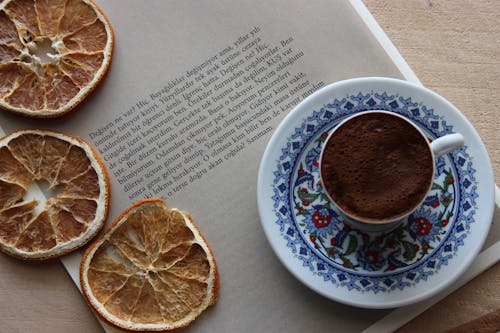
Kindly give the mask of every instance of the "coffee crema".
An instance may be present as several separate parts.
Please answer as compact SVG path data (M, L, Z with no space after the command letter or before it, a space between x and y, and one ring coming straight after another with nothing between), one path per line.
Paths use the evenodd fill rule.
M398 116L380 112L372 111L355 117L342 124L334 131L325 144L320 163L323 186L334 202L347 214L366 222L385 222L405 215L412 211L425 198L433 179L433 156L426 138L412 125Z

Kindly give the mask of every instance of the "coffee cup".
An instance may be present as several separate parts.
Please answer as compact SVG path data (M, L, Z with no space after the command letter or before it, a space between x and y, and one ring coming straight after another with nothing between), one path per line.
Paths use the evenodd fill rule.
M320 177L322 186L331 201L343 215L347 224L362 231L371 232L388 231L394 229L421 205L433 184L436 158L462 146L464 142L463 135L456 133L443 136L430 143L424 133L412 122L403 116L396 113L380 110L358 112L344 120L330 132L321 151L320 162Z

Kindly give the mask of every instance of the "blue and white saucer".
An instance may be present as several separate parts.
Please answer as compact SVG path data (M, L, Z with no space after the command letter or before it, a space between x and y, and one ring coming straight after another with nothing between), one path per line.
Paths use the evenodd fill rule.
M494 206L494 181L490 162L486 150L474 128L452 104L428 89L400 80L384 78L363 78L337 82L321 89L304 100L290 112L276 130L268 144L261 162L258 181L258 204L263 229L275 253L292 274L313 290L333 300L355 306L371 308L389 308L410 304L432 296L448 286L471 264L480 250L490 227ZM328 132L344 119L354 113L367 110L386 110L400 114L412 120L431 140L456 131L465 137L465 147L436 159L436 172L433 186L423 205L401 226L387 233L365 233L354 229L345 224L342 216L329 201L320 184L318 163L320 153Z

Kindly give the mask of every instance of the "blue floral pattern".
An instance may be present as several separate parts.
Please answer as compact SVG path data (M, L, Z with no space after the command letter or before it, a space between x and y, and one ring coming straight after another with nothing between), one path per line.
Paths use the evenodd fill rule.
M275 220L288 247L299 261L313 273L334 284L345 288L376 293L396 289L402 289L426 279L449 261L456 249L462 245L474 220L477 198L475 172L466 146L436 159L436 169L433 187L422 206L395 230L383 233L367 233L351 228L343 222L343 217L329 201L319 182L319 156L328 132L344 119L356 112L368 110L387 110L407 117L420 127L430 140L453 132L453 128L430 108L409 98L386 93L360 92L341 99L335 99L319 110L315 110L296 128L284 148L274 171L274 196Z

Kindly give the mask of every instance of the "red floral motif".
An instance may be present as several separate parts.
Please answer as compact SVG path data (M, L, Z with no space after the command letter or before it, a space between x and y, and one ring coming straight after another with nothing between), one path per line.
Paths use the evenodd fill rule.
M322 228L326 227L330 224L331 220L331 216L329 215L326 216L320 213L319 211L315 211L311 217L312 221L316 227L317 228Z
M317 240L316 236L312 235L310 235L310 239L312 243L313 241L313 243Z
M377 264L379 261L379 252L374 250L367 250L366 252L365 250L365 256L372 262L370 263Z
M454 177L452 176L451 175L448 181L448 185L450 185L454 184Z
M419 217L415 219L415 221L417 225L417 229L416 234L419 236L423 236L428 235L432 227L432 225L429 220L423 217Z
M443 227L448 225L449 223L449 219L444 219L446 220L442 220L441 223L441 224Z
M331 238L330 243L330 244L332 247L336 246L336 239L335 237Z
M306 194L310 192L305 188L301 188L300 190L302 193L306 193ZM302 201L302 205L306 207L310 205L310 203L306 201Z
M317 159L316 158L312 161L312 165L316 167L319 167L319 163Z

